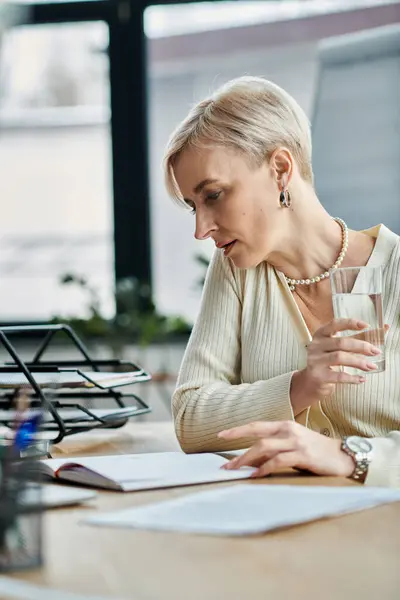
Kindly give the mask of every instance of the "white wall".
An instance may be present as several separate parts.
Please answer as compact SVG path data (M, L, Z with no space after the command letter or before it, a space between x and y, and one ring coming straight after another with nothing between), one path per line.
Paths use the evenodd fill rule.
M400 24L368 31L337 38L324 45L321 50L321 66L313 127L314 155L314 167L317 191L321 200L331 214L344 218L352 228L359 229L367 228L382 222L400 234Z

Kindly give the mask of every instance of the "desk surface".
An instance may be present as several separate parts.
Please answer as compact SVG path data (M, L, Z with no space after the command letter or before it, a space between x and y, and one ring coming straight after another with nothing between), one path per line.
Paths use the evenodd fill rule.
M400 503L328 520L321 521L255 537L224 538L156 532L96 528L77 524L79 519L96 511L118 509L182 495L217 484L125 494L114 492L101 492L96 500L80 508L58 509L47 512L45 518L45 541L46 563L41 571L19 574L20 579L62 590L84 594L97 594L112 598L139 600L242 600L248 598L255 600L331 600L398 600L400 596ZM71 455L163 451L179 449L170 423L145 424L132 423L120 430L87 434L70 438L57 447L54 455ZM290 472L263 480L255 485L300 484L347 485L348 480L307 476Z

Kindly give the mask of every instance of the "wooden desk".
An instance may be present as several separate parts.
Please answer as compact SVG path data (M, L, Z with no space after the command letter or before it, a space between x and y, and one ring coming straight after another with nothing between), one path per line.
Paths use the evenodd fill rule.
M295 600L399 600L400 593L400 503L334 519L322 521L256 537L230 538L100 528L78 525L79 519L95 511L116 509L160 500L189 493L209 485L125 494L101 491L98 498L86 507L53 510L46 513L45 522L46 564L41 571L19 574L18 578L66 591L136 600ZM133 423L120 430L68 439L59 446L58 454L116 453L173 450L178 448L171 425ZM339 485L348 484L346 480L313 477L289 473L264 480L254 485L269 485L278 483Z

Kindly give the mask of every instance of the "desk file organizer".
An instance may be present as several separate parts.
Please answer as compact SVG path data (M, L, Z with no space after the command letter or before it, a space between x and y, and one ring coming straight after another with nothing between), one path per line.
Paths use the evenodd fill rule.
M115 360L99 360L91 358L88 350L70 326L62 324L55 325L14 326L0 327L0 341L13 361L0 364L0 424L11 426L14 419L13 402L21 386L14 383L22 377L30 389L31 407L41 409L43 416L41 430L55 432L51 443L59 443L66 435L100 428L117 428L125 424L128 418L150 412L151 408L135 394L122 392L114 389L121 386L150 381L151 376L135 364L127 361ZM73 361L68 360L46 361L42 358L54 337L59 332L66 334L81 356L81 360ZM44 336L31 361L24 361L9 339L10 335L17 334L27 336L40 333ZM97 410L89 407L91 399L111 399L116 406L115 412L108 410ZM111 370L115 373L130 373L129 378L122 379L113 384L114 379L106 385L104 381L105 374ZM46 380L48 375L50 383L54 375L54 382L47 385L41 385L40 381ZM76 382L73 387L64 383L69 378Z

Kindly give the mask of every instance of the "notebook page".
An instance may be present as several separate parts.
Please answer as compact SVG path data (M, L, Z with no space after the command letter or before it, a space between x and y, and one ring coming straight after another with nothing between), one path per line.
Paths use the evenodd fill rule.
M116 482L126 491L202 483L247 478L255 470L247 467L234 471L221 470L221 466L226 462L226 458L209 453L187 455L182 452L166 452L159 453L120 455L105 456L79 457L71 459L50 459L42 462L50 464L53 469L57 469L66 464L76 464L98 474L103 477Z
M219 535L239 535L254 534L318 519L357 511L389 502L400 501L400 490L392 490L381 488L370 488L334 487L243 484L226 488L200 492L172 500L100 515L88 518L83 522L94 525Z

